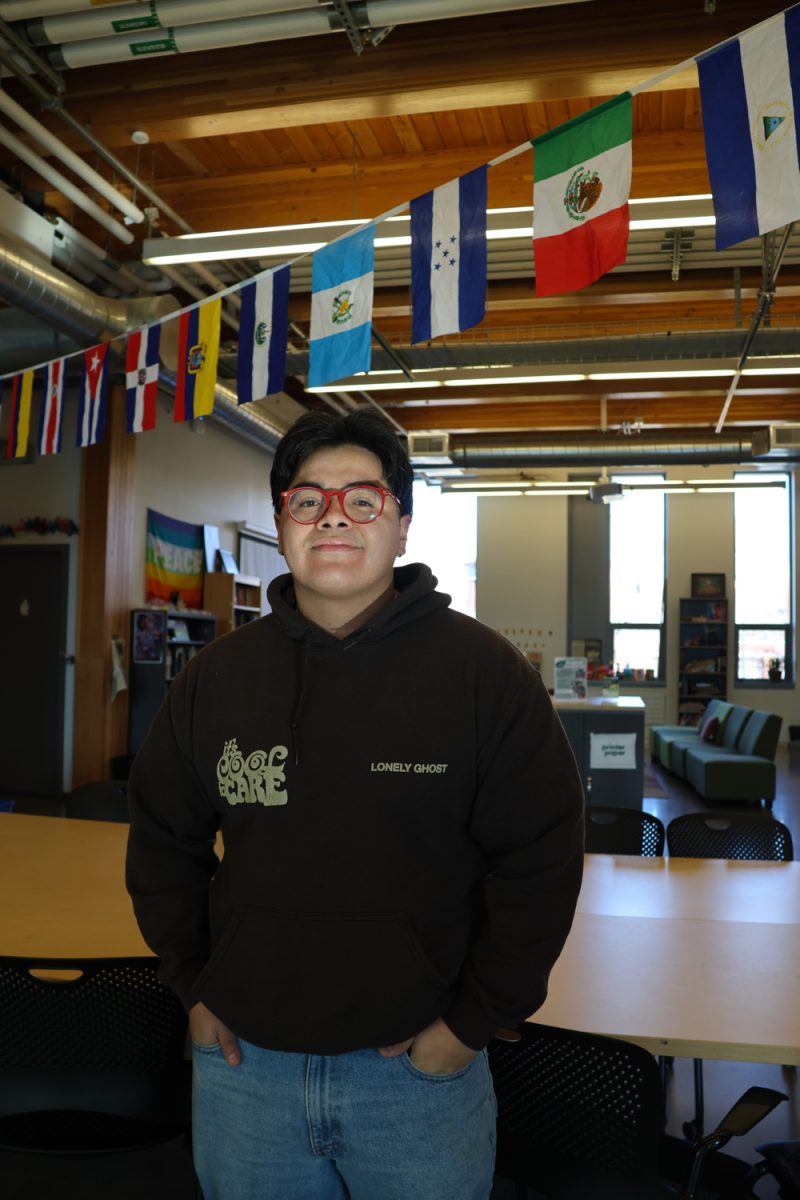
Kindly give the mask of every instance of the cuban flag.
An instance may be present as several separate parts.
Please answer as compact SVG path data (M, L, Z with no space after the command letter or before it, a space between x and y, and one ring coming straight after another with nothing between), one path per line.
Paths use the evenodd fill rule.
M33 369L14 376L12 382L7 445L7 459L23 458L27 455L34 374Z
M239 344L237 368L237 391L239 405L282 391L284 381L288 329L288 307L290 267L286 266L263 275L240 289L241 307L239 319Z
M795 6L697 59L707 158L716 218L716 246L718 250L779 228L800 218L800 142L796 118L800 103L800 4Z
M62 443L63 406L66 371L66 360L62 358L47 363L42 389L39 416L38 438L37 449L41 456L61 453Z
M156 398L159 368L160 323L132 332L128 337L126 355L126 429L128 433L136 433L155 428L156 422Z
M469 328L482 320L485 313L487 266L486 231L487 167L484 165L411 201L412 343L418 343L445 334Z
M173 421L178 422L206 416L213 412L220 337L221 299L214 299L193 307L179 317L178 344L178 372L173 411Z
M106 417L108 378L108 343L103 343L85 350L83 357L83 368L80 392L76 436L76 446L85 447L99 443L103 439Z
M318 250L313 255L312 274L311 323L308 386L318 387L354 374L369 371L371 363L371 326L374 280L374 248L375 226L369 226Z

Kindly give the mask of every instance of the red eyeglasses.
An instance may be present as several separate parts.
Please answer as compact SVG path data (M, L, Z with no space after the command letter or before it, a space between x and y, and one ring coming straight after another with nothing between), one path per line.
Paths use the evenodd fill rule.
M346 517L355 523L369 523L377 519L383 512L386 499L391 499L400 507L400 502L394 494L384 487L368 485L357 485L341 489L326 489L310 486L294 488L281 493L281 500L290 516L295 522L304 525L315 524L327 513L333 498L337 497Z

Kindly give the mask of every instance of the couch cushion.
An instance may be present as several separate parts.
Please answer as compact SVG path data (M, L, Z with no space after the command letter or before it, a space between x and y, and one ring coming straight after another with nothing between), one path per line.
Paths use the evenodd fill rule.
M655 726L651 734L651 754L658 759L665 768L671 771L675 772L674 759L675 748L679 745L693 745L697 743L699 730L684 726L676 726L674 727L658 727L657 733Z
M737 749L742 754L764 757L771 760L775 758L782 721L782 717L760 710L754 710L740 738Z
M739 740L753 710L743 705L734 705L726 717L720 744L729 749L737 749Z
M774 801L776 788L776 769L774 763L763 758L735 753L723 754L705 754L698 748L688 749L685 757L686 779L706 801Z

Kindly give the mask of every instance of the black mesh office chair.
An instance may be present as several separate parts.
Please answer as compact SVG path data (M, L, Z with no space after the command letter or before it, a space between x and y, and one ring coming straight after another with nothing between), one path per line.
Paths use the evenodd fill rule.
M786 1097L772 1089L750 1088L725 1117L718 1128L696 1147L664 1137L660 1076L656 1060L642 1048L622 1040L526 1022L489 1043L489 1056L497 1102L497 1176L515 1182L517 1200L533 1195L551 1200L661 1200L678 1195L691 1200L701 1178L705 1194L719 1172L729 1186L731 1177L745 1181L749 1164L718 1152L732 1137L746 1133ZM670 1184L661 1176L662 1164L675 1161L682 1178ZM671 1154L663 1153L668 1140Z
M64 798L64 815L69 818L101 820L120 822L129 822L129 813L127 799L127 784L123 781L98 781L80 785Z
M662 822L655 816L641 810L618 807L589 805L585 813L585 850L592 853L623 854L645 856L662 856L664 851L665 831Z
M696 812L674 818L667 827L667 843L670 856L724 858L729 859L787 861L793 859L793 846L790 830L769 814L744 813Z
M4 1182L4 1195L13 1195L13 1182L23 1180L27 1195L80 1195L82 1200L148 1196L176 1200L197 1195L187 1135L190 1127L190 1070L184 1054L187 1019L179 1000L155 977L159 961L153 958L86 959L33 959L0 957L0 1010L3 1014L3 1035L0 1039L0 1175Z
M790 830L770 814L751 813L695 812L676 817L667 825L667 843L670 856L746 860L788 861L793 859L793 846ZM683 1126L687 1137L696 1138L702 1134L704 1119L702 1060L696 1059L694 1065L695 1116Z

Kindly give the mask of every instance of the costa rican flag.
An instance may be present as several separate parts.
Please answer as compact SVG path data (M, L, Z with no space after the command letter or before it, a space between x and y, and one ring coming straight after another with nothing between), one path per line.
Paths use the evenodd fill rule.
M290 268L286 266L270 272L241 288L241 308L239 320L239 348L237 370L237 392L239 405L280 392L284 385L286 350L288 330L288 301L290 277Z
M132 332L128 338L126 356L126 428L128 433L137 433L154 428L156 423L156 399L159 365L160 323Z
M103 437L106 418L108 375L108 343L102 343L85 351L83 357L83 370L80 395L76 437L76 446L86 447L100 442Z
M66 372L66 362L62 357L47 364L42 390L39 418L38 441L38 454L43 455L57 454L61 452L63 416L63 401Z

